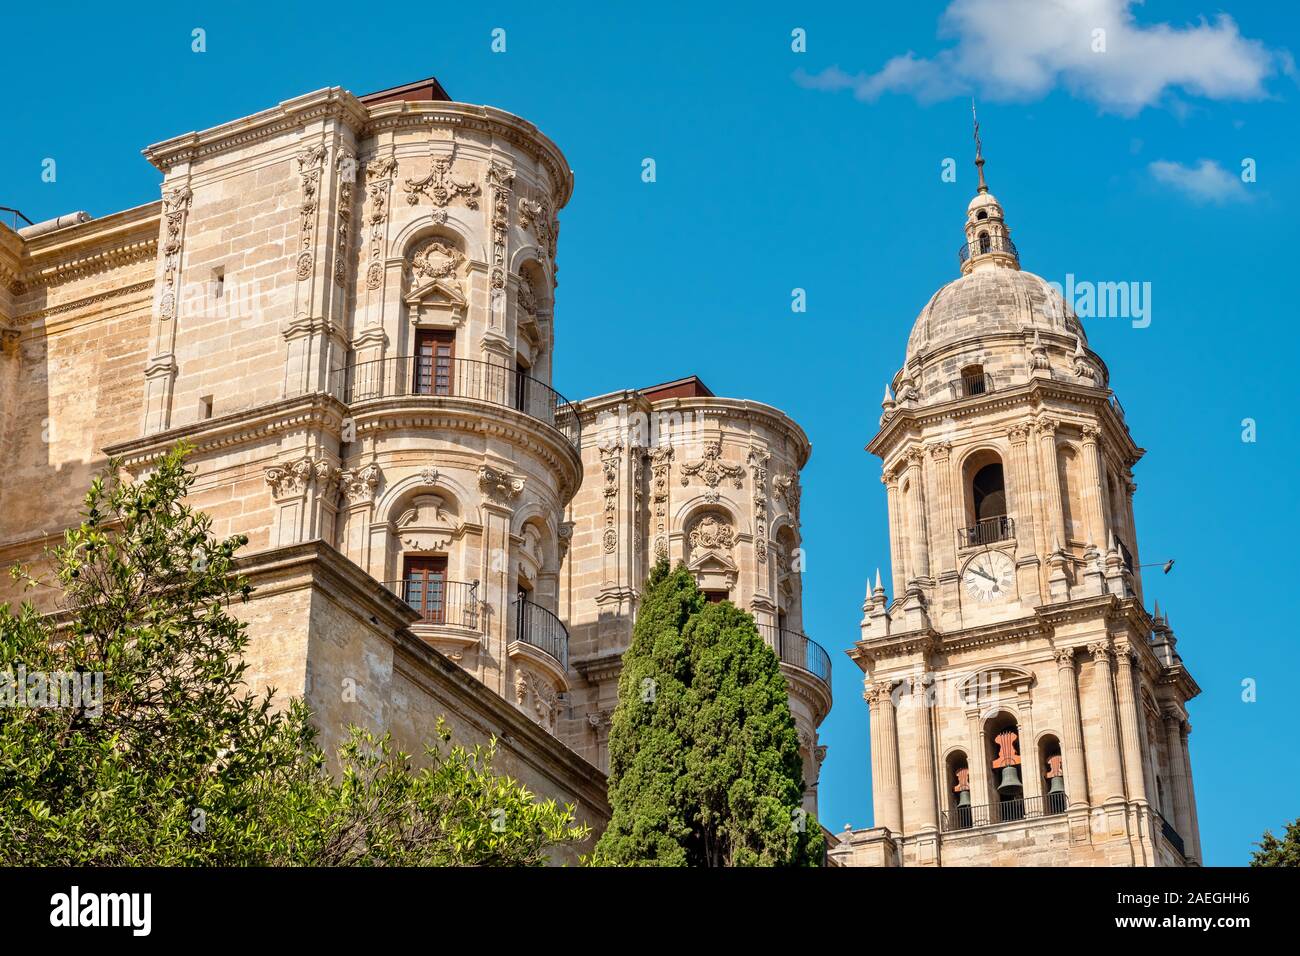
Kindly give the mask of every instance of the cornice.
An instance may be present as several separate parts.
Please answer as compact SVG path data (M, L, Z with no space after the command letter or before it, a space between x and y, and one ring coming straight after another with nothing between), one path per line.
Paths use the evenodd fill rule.
M157 256L159 220L161 205L158 201L58 230L23 243L21 258L17 264L18 273L16 295L153 259Z
M582 474L582 464L579 452L558 429L507 406L450 396L422 396L398 396L353 403L350 409L358 438L398 429L417 428L421 429L440 428L495 436L532 453L560 478L558 491L562 507L567 504L579 487Z
M191 163L287 132L295 131L311 120L334 118L360 135L369 117L366 107L352 94L341 87L328 87L286 100L271 108L201 131L193 131L146 147L142 152L146 159L165 174L180 163Z
M529 121L508 112L489 106L455 102L391 101L371 107L363 132L368 138L379 132L433 126L482 132L498 137L528 153L546 169L552 182L556 210L565 207L572 194L574 181L572 172L558 146Z
M1133 467L1146 452L1133 441L1127 426L1114 410L1109 400L1110 389L1039 379L1029 382L996 390L981 396L950 400L917 408L901 406L894 411L867 445L865 449L883 460L912 432L951 421L989 413L1016 409L1028 405L1039 411L1065 416L1082 404L1108 426L1106 432L1119 448L1127 467ZM1056 407L1048 404L1053 401L1068 403L1070 407ZM1074 424L1066 419L1062 423Z
M748 399L736 399L712 396L703 396L695 398L675 398L665 399L652 403L653 411L676 410L701 412L717 417L725 417L762 424L776 431L796 447L798 468L803 469L812 454L812 445L803 429L788 415L774 406Z
M276 402L213 419L174 428L103 448L105 456L122 460L123 467L130 471L149 465L163 457L177 442L185 440L194 446L196 455L202 455L229 447L253 442L283 433L314 427L338 434L349 411L345 405L327 393L313 393Z

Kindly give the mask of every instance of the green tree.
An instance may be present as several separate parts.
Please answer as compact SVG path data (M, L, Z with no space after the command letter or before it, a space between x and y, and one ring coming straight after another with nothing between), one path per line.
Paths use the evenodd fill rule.
M819 865L825 848L819 825L800 808L803 785L797 736L789 709L785 681L774 653L762 640L751 616L726 603L707 604L686 568L659 563L649 576L620 679L620 696L610 733L610 795L613 817L593 856L596 863L637 865L764 866Z
M1279 839L1273 835L1271 831L1266 830L1262 838L1256 845L1260 848L1253 853L1250 865L1254 867L1293 867L1300 866L1300 817L1287 824L1283 837Z
M248 598L251 588L236 572L234 555L244 538L213 539L210 519L183 503L194 477L184 466L186 449L178 446L142 482L119 481L116 463L91 484L82 521L51 554L57 612L39 614L30 603L0 606L0 724L0 865L204 865L435 863L537 863L549 846L585 837L568 810L537 803L523 787L490 772L492 748L430 747L424 769L414 769L408 756L392 752L389 742L354 730L340 754L341 776L327 774L301 700L278 709L244 683L246 630L228 608ZM31 706L66 680L72 674L89 694L76 706ZM14 573L33 587L44 587L23 568Z

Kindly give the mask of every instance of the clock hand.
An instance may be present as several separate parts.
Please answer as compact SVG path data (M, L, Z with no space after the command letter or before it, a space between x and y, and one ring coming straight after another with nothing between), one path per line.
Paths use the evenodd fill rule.
M980 568L974 565L971 565L970 569L974 572L996 584L996 580L986 572Z

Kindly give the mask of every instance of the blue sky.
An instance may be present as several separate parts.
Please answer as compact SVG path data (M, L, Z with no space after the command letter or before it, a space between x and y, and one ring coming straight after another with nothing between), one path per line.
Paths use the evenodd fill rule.
M1147 456L1136 469L1138 525L1143 559L1178 558L1172 575L1147 577L1147 592L1166 608L1203 695L1192 703L1192 749L1206 862L1240 865L1260 833L1300 814L1300 767L1295 706L1297 599L1295 469L1298 343L1293 293L1300 162L1296 84L1286 51L1300 48L1296 15L1286 5L1147 2L1130 10L1122 0L1081 0L1067 18L1044 23L1003 9L1015 0L960 0L939 36L945 2L820 8L754 2L735 14L700 4L659 3L624 12L609 4L495 5L490 13L425 4L202 5L129 14L99 4L66 18L24 9L3 14L9 98L4 150L0 150L0 205L18 206L35 221L80 208L98 215L157 199L159 176L138 153L146 144L253 112L295 95L334 84L362 93L435 74L457 100L492 104L530 119L562 147L576 173L576 195L562 214L555 385L571 398L698 373L718 394L770 401L802 423L815 447L804 481L806 631L833 653L836 708L821 730L830 749L821 787L822 821L833 830L870 823L867 724L858 670L842 653L855 640L866 576L889 561L880 463L862 450L876 428L883 384L898 368L911 322L932 292L954 276L965 205L974 190L968 95L978 95L989 182L1004 206L1025 267L1050 279L1151 282L1152 323L1146 329L1112 318L1086 323ZM1107 23L1109 50L1093 59L1080 53L1077 30ZM1240 183L1242 158L1257 161L1258 182ZM206 29L207 53L190 52L193 28ZM807 313L790 311L792 289L806 289ZM490 52L491 30L506 29L506 53ZM941 181L941 162L958 159L957 183ZM656 159L657 183L641 182L643 158ZM44 158L57 159L57 182L40 181ZM791 51L792 29L806 29L807 52ZM1242 702L1242 680L1258 681L1258 701ZM1245 417L1257 421L1258 441L1241 441ZM1163 22L1186 36L1141 32Z

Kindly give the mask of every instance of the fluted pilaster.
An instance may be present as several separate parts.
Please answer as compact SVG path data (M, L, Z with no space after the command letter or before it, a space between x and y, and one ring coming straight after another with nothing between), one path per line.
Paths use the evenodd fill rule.
M874 817L875 826L888 828L894 834L902 833L902 811L896 716L892 682L882 681L868 685L864 696L869 703Z

